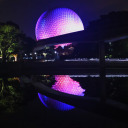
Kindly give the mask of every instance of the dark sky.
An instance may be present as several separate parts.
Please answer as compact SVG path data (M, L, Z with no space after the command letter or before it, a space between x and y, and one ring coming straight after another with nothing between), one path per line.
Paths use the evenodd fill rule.
M115 11L124 10L128 10L128 0L0 0L0 22L12 21L18 24L23 32L29 36L35 39L35 28L36 22L41 14L48 9L58 7L64 7L69 8L75 11L81 18L84 23L84 25L87 25L89 21L91 21L97 19L98 19L101 14L107 14L108 12Z

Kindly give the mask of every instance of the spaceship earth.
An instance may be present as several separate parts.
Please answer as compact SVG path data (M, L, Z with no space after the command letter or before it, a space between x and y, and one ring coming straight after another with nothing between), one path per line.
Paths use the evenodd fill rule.
M85 89L83 89L80 85L80 83L74 80L67 75L55 75L55 79L56 81L54 85L53 84L51 88L57 91L58 91L74 95L83 96L84 96ZM47 108L54 109L62 111L66 111L74 109L75 107L71 105L64 103L48 97L39 93L38 94L39 98L41 101Z
M54 8L56 9L52 9L44 12L39 18L36 25L35 29L35 33L37 41L41 39L44 39L57 36L69 33L80 31L84 30L84 27L82 22L80 18L73 10L66 8ZM65 44L61 44L60 46L68 46L66 45L71 44L71 42L65 42ZM56 49L58 46L60 45L56 45Z

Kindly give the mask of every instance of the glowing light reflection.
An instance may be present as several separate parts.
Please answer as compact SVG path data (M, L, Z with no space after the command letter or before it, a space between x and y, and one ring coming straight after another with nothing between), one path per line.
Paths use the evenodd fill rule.
M50 109L54 109L62 111L66 111L74 109L75 107L67 104L59 101L46 96L39 93L38 94L39 98L44 105L46 107Z
M52 89L62 92L75 95L84 96L84 93L85 89L82 89L79 83L80 82L75 81L72 79L67 75L56 75L55 78L56 82L55 83L52 87Z
M67 75L55 75L55 79L56 81L54 85L52 85L52 89L62 92L75 95L84 96L85 89L82 89L79 83L79 82L76 81L72 79ZM41 101L47 108L51 108L63 111L71 110L71 109L75 108L75 107L59 101L53 99L39 93L38 94L38 95Z

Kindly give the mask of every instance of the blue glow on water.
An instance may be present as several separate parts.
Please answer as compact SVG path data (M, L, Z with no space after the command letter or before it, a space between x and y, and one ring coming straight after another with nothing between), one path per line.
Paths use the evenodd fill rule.
M41 101L45 106L46 107L50 109L54 109L62 111L66 111L74 109L75 107L65 103L59 101L48 97L39 93L38 94L39 98Z

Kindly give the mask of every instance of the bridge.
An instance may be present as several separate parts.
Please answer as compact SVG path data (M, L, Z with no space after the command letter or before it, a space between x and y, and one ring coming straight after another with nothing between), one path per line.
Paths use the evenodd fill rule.
M121 121L127 123L127 119L126 117L128 113L128 105L126 105L122 103L109 99L108 99L103 103L102 103L100 98L98 97L79 96L78 96L61 92L54 90L48 87L40 82L38 82L32 79L32 77L27 77L23 76L25 77L21 77L21 79L23 82L24 83L28 83L32 85L36 90L36 91L41 93L42 94L52 98L68 104L75 106L75 107L83 109L87 111L92 112L96 114L99 114L108 118L109 118Z
M37 47L33 50L40 50L47 45L48 46L59 44L61 44L65 42L80 43L98 43L99 45L99 66L95 65L95 69L92 69L94 73L96 69L100 75L100 80L101 90L101 100L103 103L106 99L106 91L105 80L106 72L107 72L110 70L106 68L105 55L105 43L112 42L113 42L124 39L128 39L128 26L124 26L126 27L119 27L115 29L111 29L111 28L103 30L104 31L99 34L98 32L94 31L94 32L87 30L71 33L54 37L49 38L47 39L39 40L37 44ZM90 69L86 66L85 70L81 70L82 73ZM115 67L111 68L111 70L117 70L116 65ZM118 68L120 71L124 69L124 66L121 66L122 69ZM125 67L125 73L127 69L128 71L128 67ZM60 68L59 71L61 71ZM98 70L97 68L98 66ZM92 73L91 71L90 73Z
M100 73L100 66L99 61L95 60L91 61L62 61L44 62L13 62L2 64L0 64L0 77L13 77L27 75L31 76L32 75L89 75L87 76L95 75L99 75ZM128 75L128 61L116 60L117 61L113 60L113 62L110 58L109 62L107 59L105 62L105 75Z
M114 42L119 40L126 39L128 38L128 28L126 25L126 27L114 29L104 30L102 31L104 32L99 34L98 32L91 32L87 30L80 31L66 34L58 36L45 39L44 39L37 41L37 45L34 50L35 51L36 51L40 50L46 46L51 46L59 44L62 44L66 42L79 43L93 43L106 42L104 43L110 42Z

